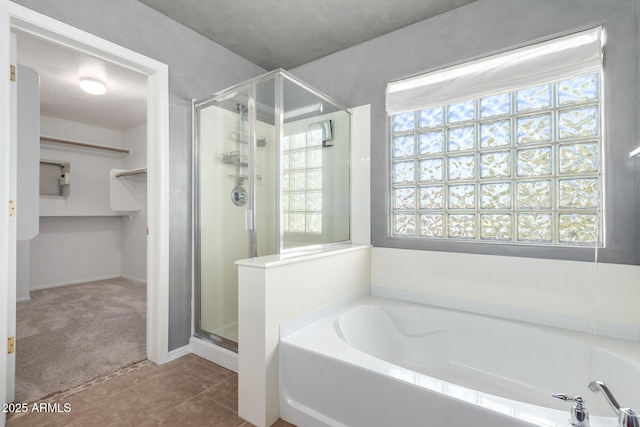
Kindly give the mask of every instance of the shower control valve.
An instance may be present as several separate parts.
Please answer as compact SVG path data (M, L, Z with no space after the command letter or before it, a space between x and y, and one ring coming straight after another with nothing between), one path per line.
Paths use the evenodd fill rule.
M569 422L572 426L581 427L590 427L589 416L588 411L586 407L584 407L584 399L580 396L571 397L563 393L560 393L551 395L554 397L562 400L576 403L571 407L571 412Z
M233 203L237 206L244 206L247 202L248 198L248 194L246 190L240 185L234 187L231 193L231 199Z

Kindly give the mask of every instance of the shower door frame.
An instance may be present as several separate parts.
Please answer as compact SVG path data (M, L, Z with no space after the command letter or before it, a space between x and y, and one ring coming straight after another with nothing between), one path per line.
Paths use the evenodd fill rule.
M192 305L194 315L192 325L192 335L209 340L223 348L238 353L238 343L223 337L202 329L200 323L202 311L201 304L201 255L200 246L201 242L199 230L200 226L200 162L200 111L218 103L245 93L248 97L247 106L249 127L247 145L248 167L247 179L249 196L245 213L249 248L247 258L255 257L257 253L257 243L255 222L256 198L255 191L256 187L255 182L256 177L255 168L256 145L255 136L255 89L258 79L257 79L232 87L201 100L192 100L192 202L192 243L192 270L194 299Z
M257 147L256 134L256 92L257 85L272 78L274 79L274 101L275 153L278 159L275 163L275 207L274 218L276 231L274 253L280 254L322 249L351 242L351 228L349 232L349 239L343 241L309 245L284 250L284 233L281 225L283 189L281 183L281 175L283 168L281 150L282 133L284 128L284 80L286 79L299 86L321 99L334 105L351 116L350 110L342 104L309 86L282 68L278 68L272 71L240 83L218 92L207 98L192 101L192 248L192 288L194 297L192 303L193 316L192 321L192 336L204 338L219 346L237 353L238 343L203 330L200 326L201 310L201 293L200 289L201 277L200 269L201 263L199 225L200 227L200 205L199 201L200 187L199 168L200 124L200 110L243 93L248 94L248 166L249 195L246 221L249 234L249 258L257 256L256 214L257 208L256 191L256 151Z

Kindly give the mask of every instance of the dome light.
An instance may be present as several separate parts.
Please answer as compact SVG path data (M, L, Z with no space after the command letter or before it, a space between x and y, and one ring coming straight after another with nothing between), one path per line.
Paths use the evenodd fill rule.
M80 88L87 93L94 95L101 95L106 93L106 85L101 81L93 78L85 77L81 77L79 83Z

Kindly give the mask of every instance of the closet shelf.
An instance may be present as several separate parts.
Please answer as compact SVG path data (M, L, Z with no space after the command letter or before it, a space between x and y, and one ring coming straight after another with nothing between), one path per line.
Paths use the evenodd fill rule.
M146 174L147 172L147 168L136 168L138 169L133 169L120 172L114 174L114 177L117 178L131 175Z
M125 154L131 154L132 150L124 148L115 147L97 144L87 143L79 141L68 140L46 136L40 136L40 141L43 142L56 143L70 145L79 147L97 149Z
M109 205L112 210L116 212L131 212L143 210L144 205L144 197L146 185L146 180L126 179L118 179L117 176L125 176L137 174L141 174L146 172L146 168L140 168L131 170L121 169L111 169L109 175Z

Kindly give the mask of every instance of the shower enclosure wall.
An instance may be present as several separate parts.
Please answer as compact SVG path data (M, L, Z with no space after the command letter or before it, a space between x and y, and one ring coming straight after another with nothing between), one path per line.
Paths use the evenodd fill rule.
M218 93L209 99L193 101L194 131L194 198L194 315L195 335L210 340L230 350L237 351L238 329L237 268L234 261L252 257L298 251L350 240L350 114L344 107L301 82L283 70L277 70Z

